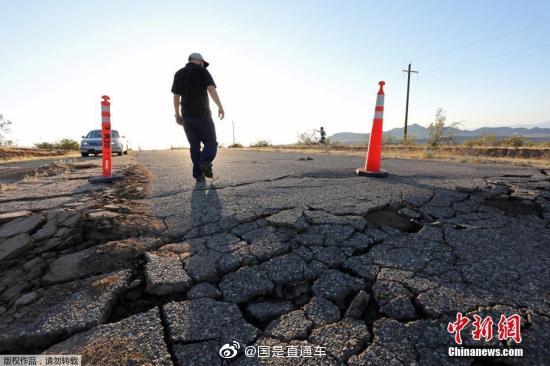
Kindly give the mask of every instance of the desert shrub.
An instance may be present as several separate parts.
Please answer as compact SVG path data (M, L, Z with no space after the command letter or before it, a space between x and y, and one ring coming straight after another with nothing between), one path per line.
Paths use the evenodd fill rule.
M508 138L501 140L500 143L502 146L515 147L517 147L528 146L532 144L524 137L519 135L515 135Z
M262 139L255 142L255 143L250 145L250 147L267 147L272 145L270 141L265 139Z
M463 145L467 147L480 146L498 146L498 141L495 135L487 135L483 134L477 138L471 139L469 139L463 142Z
M66 138L62 139L58 142L58 147L63 150L79 150L80 146L78 142L74 140Z
M337 141L333 141L329 139L326 139L325 145L330 145L332 147L339 147L344 145L341 142Z
M6 137L10 132L10 127L13 123L9 120L7 120L2 116L4 115L0 114L0 145L3 145L8 146L13 143L11 140L7 140Z
M312 131L307 131L300 133L298 133L297 140L297 144L300 145L308 145L317 143L318 141L315 131L311 130Z
M397 141L390 135L384 134L383 137L383 142L382 140L383 145L388 145L395 144Z
M38 149L60 150L77 150L81 147L80 146L78 142L74 140L66 138L65 138L58 141L51 143L53 142L45 142L35 143L35 147L40 148Z
M429 150L425 150L422 155L422 158L425 159L432 159L434 158L434 154L433 152Z
M3 140L1 141L0 142L0 146L9 147L14 147L16 145L14 140Z
M454 142L454 131L460 126L460 122L455 122L447 123L447 118L445 112L442 108L438 108L435 115L434 122L430 123L428 127L429 133L428 145L433 146L437 146L444 142Z
M41 149L51 149L49 150L55 149L55 144L50 142L41 142L39 143L35 143L35 147Z
M234 143L236 144L232 144L227 147L229 148L243 148L243 145L239 143Z
M464 141L463 145L467 147L479 146L488 147L500 147L498 146L507 147L515 147L530 146L534 144L529 141L524 137L519 135L516 135L501 139L499 139L494 135L482 135L475 139L471 139Z

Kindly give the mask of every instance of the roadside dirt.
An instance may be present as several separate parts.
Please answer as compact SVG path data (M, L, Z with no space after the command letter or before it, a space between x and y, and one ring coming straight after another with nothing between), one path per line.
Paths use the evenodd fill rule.
M79 151L55 150L49 150L32 148L6 147L0 147L0 162L7 162L21 160L41 158L48 157L58 157L77 156Z
M432 160L448 160L460 162L503 163L527 166L537 166L541 167L548 166L548 161L550 161L550 148L524 147L515 148L493 147L478 147L446 146L431 148L424 145L413 145L409 146L395 145L384 145L382 151L383 157L390 158ZM241 150L290 151L351 155L352 156L364 156L367 150L367 146L337 146L305 145L276 145L274 146L237 149Z

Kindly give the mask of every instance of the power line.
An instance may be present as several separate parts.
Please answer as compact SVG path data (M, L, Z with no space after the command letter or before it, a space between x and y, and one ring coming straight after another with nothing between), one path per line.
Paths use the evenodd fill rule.
M533 52L522 55L510 57L503 58L487 62L477 63L471 64L473 63L467 63L454 68L432 73L425 75L424 79L443 74L450 72L460 71L477 67L489 65L498 63L503 62L511 61L540 54L546 52L550 49L534 52Z
M440 73L449 69L461 68L464 66L472 65L484 61L511 55L511 56L515 56L517 53L550 46L550 42L546 42L538 45L528 47L502 53L494 55L472 60L464 63L459 63L442 67L434 72L426 74L425 76L436 74Z
M407 139L408 118L409 101L410 81L410 77L411 73L417 73L418 75L418 71L412 71L411 68L411 61L408 65L408 69L406 70L402 70L402 71L407 73L407 85L406 106L405 116L404 131L404 141L408 140Z
M446 53L453 52L457 50L468 48L485 42L491 40L497 39L516 34L529 30L541 27L550 24L550 20L541 23L525 27L512 31L498 34L471 42L464 44L451 48L438 51L432 52L420 57L414 58L415 61L431 57L438 54L442 53Z

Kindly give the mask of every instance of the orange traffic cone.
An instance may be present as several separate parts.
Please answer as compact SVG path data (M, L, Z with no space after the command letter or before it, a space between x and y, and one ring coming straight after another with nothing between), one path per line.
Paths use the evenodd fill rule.
M381 162L382 136L383 115L384 105L384 92L383 87L385 84L384 80L379 82L380 88L378 92L373 123L372 129L370 137L366 159L364 168L360 168L356 169L356 174L361 176L382 177L386 177L389 173L380 169Z

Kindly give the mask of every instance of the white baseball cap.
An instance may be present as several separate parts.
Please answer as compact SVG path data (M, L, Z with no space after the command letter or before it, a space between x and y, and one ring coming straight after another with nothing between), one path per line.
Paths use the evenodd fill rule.
M199 53L191 53L189 56L188 60L190 61L194 59L198 59L203 61L204 63L204 67L208 67L209 63L204 60L203 56Z

